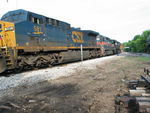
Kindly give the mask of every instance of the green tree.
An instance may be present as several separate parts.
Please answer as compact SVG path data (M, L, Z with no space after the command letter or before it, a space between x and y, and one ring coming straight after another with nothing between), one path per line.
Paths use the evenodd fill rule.
M129 41L124 43L124 47L129 47L131 52L148 52L150 48L148 46L147 42L147 38L150 34L150 31L145 31L140 35L138 35L134 36L133 40Z

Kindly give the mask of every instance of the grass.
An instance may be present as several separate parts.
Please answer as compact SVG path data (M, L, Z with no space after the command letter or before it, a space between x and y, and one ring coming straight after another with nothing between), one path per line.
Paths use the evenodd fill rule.
M144 61L150 61L150 58L142 56L136 57L129 56L128 58L133 60Z

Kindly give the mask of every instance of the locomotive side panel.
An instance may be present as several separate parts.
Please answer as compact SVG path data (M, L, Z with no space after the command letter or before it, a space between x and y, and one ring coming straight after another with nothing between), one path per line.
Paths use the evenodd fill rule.
M16 37L17 49L27 51L25 52L43 51L59 50L63 49L62 50L66 49L68 42L67 42L69 38L68 39L69 35L71 39L71 36L68 34L71 34L69 30L68 30L70 27L70 25L64 22L49 18L43 16L38 14L33 13L23 10L19 10L15 11L9 12L5 15L4 15L2 19L6 21L10 21L15 23ZM50 21L51 19L51 23Z
M22 37L22 40L18 40L18 44L22 44L17 46L19 47L17 48L23 49L28 52L39 51L44 51L59 50L63 49L62 50L66 49L67 45L66 41L67 39L67 31L63 29L62 29L61 25L62 25L60 21L55 21L57 20L52 19L39 15L29 12L28 15L28 17L26 21L21 23L17 23L16 26L17 26L16 29L18 28L18 32L17 34L21 33L21 35L16 38L20 39L18 38ZM26 26L27 27L22 27L24 26ZM48 20L46 19L49 19L49 22ZM52 22L50 22L51 19ZM28 28L30 29L25 29ZM25 32L23 33L20 32ZM24 34L24 36L22 35L23 34ZM22 31L21 29L22 28Z
M114 49L115 51L115 47L112 40L107 37L100 35L98 35L97 38L97 46L102 48L103 52L102 54L104 55L102 56L109 55L115 54Z
M96 38L99 33L98 33L94 31L88 30L84 30L84 35L85 33L84 37L85 41L85 46L89 47L93 47L92 48L96 46Z

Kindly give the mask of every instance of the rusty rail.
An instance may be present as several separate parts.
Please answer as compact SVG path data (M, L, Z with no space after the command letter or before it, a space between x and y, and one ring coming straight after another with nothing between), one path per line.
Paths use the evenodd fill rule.
M144 72L147 74L144 76L140 76L142 77L138 80L132 80L128 82L128 90L129 94L127 95L128 94L121 95L123 96L118 95L116 96L115 101L115 113L150 113L150 80L148 79L150 76L150 71L148 69L144 69Z
M150 84L150 79L149 81L146 77L142 76L141 75L141 79L143 79L149 86Z

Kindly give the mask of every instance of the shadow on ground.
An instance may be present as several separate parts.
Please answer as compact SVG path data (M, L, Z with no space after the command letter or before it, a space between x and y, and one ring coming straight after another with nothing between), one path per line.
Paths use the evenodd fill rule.
M81 100L82 99L80 95L79 94L79 89L76 84L61 84L57 85L53 84L53 85L47 82L46 84L45 82L45 87L38 89L33 89L33 92L26 95L27 94L23 95L24 96L18 94L18 97L13 98L8 98L4 101L6 102L1 102L1 107L5 107L1 109L0 108L0 113L87 113L86 108L82 105ZM19 88L15 90L20 90L21 92L24 90L25 93L28 89L20 89ZM30 87L29 89L31 90Z

